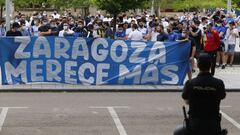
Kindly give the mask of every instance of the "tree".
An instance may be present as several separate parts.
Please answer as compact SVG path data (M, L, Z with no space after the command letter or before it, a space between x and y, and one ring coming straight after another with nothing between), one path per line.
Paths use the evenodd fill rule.
M174 0L147 0L149 1L145 1L142 8L147 9L151 8L152 7L152 3L153 5L155 10L154 11L157 16L160 16L159 12L160 14L160 9L166 9L167 7L171 7L172 3L173 5Z
M47 3L50 5L55 5L53 6L57 9L59 9L64 8L62 9L69 8L75 8L84 7L88 7L92 4L92 0L66 0L68 1L64 0L46 0L46 4Z
M240 1L238 0L232 0L233 6L233 8L240 10Z
M13 1L15 8L18 8L16 9L21 8L31 7L32 5L33 8L38 5L42 5L42 3L46 3L46 0L30 0L32 1L24 0L13 0Z
M1 20L3 16L3 9L5 2L5 0L0 0L0 4L1 8L0 11L1 9L0 13L1 11L0 18Z
M129 11L127 10L140 8L145 4L143 3L147 1L148 0L93 0L94 3L99 9L104 10L111 14L112 16L113 14L114 20L114 33L116 30L116 24L117 16L122 12Z
M198 0L176 0L173 4L174 9L179 10L189 10L193 8L199 9L202 8L215 8L217 7L226 8L227 4L226 4L225 0L210 0L212 1L206 0L201 0L201 2Z

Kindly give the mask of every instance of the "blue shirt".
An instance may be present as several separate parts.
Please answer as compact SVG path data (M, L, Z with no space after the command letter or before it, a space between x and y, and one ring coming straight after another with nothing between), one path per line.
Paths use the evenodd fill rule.
M168 34L164 32L164 33L159 34L157 37L157 41L159 41L163 42L168 40Z
M224 37L226 33L226 28L222 26L217 26L217 25L212 28L217 31L218 31L219 35L222 31L224 33L223 37L219 37L222 39L224 39Z
M178 37L178 34L174 32L170 32L172 33L168 33L168 41L176 41Z
M119 38L124 38L126 36L126 32L124 31L120 32L116 32L115 36Z

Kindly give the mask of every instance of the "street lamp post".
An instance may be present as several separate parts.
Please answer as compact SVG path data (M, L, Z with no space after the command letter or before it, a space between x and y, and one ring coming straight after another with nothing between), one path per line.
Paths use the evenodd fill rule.
M154 0L152 0L151 13L151 15L154 15Z
M228 0L227 7L227 12L230 13L231 11L231 0Z
M5 0L5 6L6 10L5 14L6 20L6 30L9 31L10 29L11 14L11 6L12 0Z

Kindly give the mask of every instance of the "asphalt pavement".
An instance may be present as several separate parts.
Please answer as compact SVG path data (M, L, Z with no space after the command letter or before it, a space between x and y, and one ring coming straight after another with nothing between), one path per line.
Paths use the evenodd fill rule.
M173 131L177 125L182 124L183 120L182 107L183 103L181 99L181 92L169 93L156 92L150 93L143 92L135 93L126 93L112 92L106 93L102 92L98 93L66 93L1 93L0 96L0 135L172 135ZM229 129L229 135L239 135L240 131L240 114L239 101L240 93L236 93L232 92L227 94L227 98L222 102L221 107L222 112L224 113L222 123L223 127Z

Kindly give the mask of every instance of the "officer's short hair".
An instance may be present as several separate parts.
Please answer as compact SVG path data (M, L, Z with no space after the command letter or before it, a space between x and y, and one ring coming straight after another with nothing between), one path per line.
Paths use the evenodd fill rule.
M202 71L209 71L211 66L211 61L212 59L210 55L206 53L200 53L198 59L198 66L201 72Z

